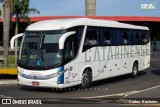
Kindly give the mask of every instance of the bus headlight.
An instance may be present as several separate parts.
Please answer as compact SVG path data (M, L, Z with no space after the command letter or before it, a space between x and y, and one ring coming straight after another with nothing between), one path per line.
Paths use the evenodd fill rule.
M67 71L67 69L65 69L65 71L63 67L62 67L58 68L58 69L57 73L50 74L49 77L52 78L59 76L62 76L60 75L65 74L63 73Z
M23 76L25 74L23 72L18 70L18 75Z

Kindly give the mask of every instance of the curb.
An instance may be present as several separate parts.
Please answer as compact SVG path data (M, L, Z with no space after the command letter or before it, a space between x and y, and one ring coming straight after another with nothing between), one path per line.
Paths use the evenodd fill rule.
M0 74L5 74L16 75L17 73L17 68L5 68L7 69L3 68L0 68Z
M18 80L16 79L12 80L14 79L8 79L6 80L0 80L0 85L14 85L18 84Z

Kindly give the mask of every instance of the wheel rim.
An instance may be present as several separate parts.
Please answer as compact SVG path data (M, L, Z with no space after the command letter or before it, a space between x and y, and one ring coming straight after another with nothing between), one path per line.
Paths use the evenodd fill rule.
M85 85L89 83L89 75L86 73L84 73L82 77L82 84Z

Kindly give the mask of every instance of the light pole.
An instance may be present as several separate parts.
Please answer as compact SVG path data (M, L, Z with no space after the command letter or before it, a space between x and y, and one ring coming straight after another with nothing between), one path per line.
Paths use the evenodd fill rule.
M86 16L95 16L96 14L96 0L85 0L86 14Z

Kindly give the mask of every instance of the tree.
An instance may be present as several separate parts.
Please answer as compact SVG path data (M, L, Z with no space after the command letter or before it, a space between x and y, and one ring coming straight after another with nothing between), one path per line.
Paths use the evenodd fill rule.
M8 63L7 57L8 59L9 42L9 35L10 21L11 17L15 16L16 20L15 34L18 34L18 27L19 21L23 19L24 20L30 22L29 14L32 13L38 13L38 14L40 13L37 9L33 8L29 8L29 6L30 0L0 0L1 3L4 2L4 5L6 9L3 9L4 12L6 16L5 15L3 19L4 21L3 26L5 26L3 30L4 30L3 42L4 48L4 65L6 68L8 64L7 61ZM16 49L15 50L15 64L17 60L17 41L16 39L15 45Z
M85 0L85 4L86 12L86 16L95 16L96 10L96 0Z
M3 41L4 55L3 53L4 57L4 67L7 67L8 65L8 57L9 43L9 38L10 24L10 11L11 13L10 8L10 0L3 0L3 14L2 12L3 16ZM2 3L2 0L1 1Z
M10 11L12 11L13 3L14 0L10 0ZM2 15L2 10L0 8L0 15ZM3 3L4 0L0 0L0 3ZM12 14L11 13L11 15L12 15Z
M18 34L18 26L20 19L23 20L30 22L28 21L30 21L29 14L34 13L40 14L38 13L40 13L37 9L33 8L30 8L29 5L30 0L13 0L13 3L12 16L15 16L16 20L15 34Z
M12 8L12 12L11 10L12 16L15 16L16 20L15 35L19 34L18 33L18 31L19 25L18 25L20 20L24 20L28 22L30 22L29 14L34 13L40 14L38 13L40 13L37 9L33 8L30 8L29 5L30 0L13 0L12 5L13 5ZM16 39L15 44L15 63L17 63L16 60L17 62L16 58L17 60L17 49L18 51L17 47L17 43L18 44Z
M22 19L26 21L30 22L30 19L28 15L32 13L36 13L39 14L40 12L35 8L29 8L29 6L30 0L10 0L10 7L11 11L10 12L11 16L15 16L16 20L16 25L15 32L16 30L15 34L19 33L18 32L18 27L19 19ZM3 3L4 0L0 0L0 3ZM0 11L0 16L1 14L1 9Z

